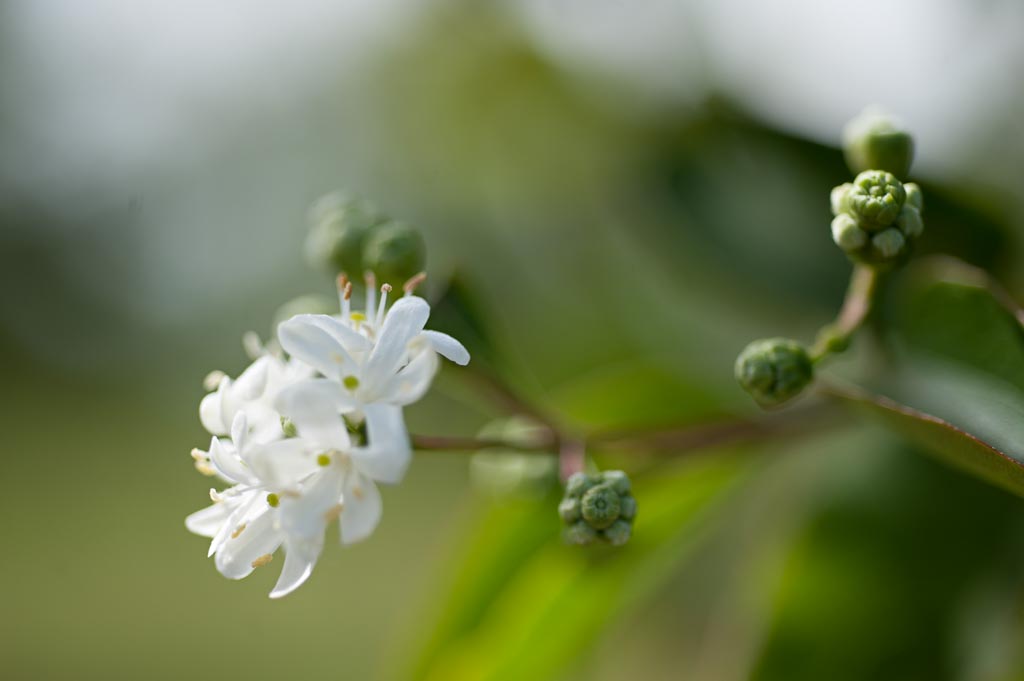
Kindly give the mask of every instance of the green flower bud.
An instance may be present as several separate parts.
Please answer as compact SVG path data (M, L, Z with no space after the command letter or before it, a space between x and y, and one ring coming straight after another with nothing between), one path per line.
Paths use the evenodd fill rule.
M362 278L364 241L370 229L386 219L373 204L363 199L334 192L322 198L314 204L309 213L310 230L306 242L306 256L311 265L335 275L344 272L354 279Z
M577 472L570 476L566 484L566 495L574 497L580 497L588 489L598 483L593 481L585 474L581 472Z
M623 496L620 501L620 520L631 521L635 518L637 508L637 504L634 497L630 496Z
M559 513L563 521L570 524L577 522L581 517L581 507L580 500L575 498L564 498L559 505Z
M853 187L852 183L847 182L832 189L830 196L830 201L832 213L837 216L843 213L849 213L848 196L849 192Z
M604 483L609 485L620 495L626 495L630 493L631 489L631 484L629 478L623 471L612 470L602 472L601 475Z
M284 416L280 416L280 421L282 430L286 438L292 438L297 437L298 434L296 425L288 418Z
M813 366L806 349L799 343L793 340L783 338L760 339L751 343L740 353L735 365L735 375L738 382L761 406L768 407L782 404L800 394L813 379Z
M566 533L566 537L569 542L580 545L586 545L595 541L599 536L599 531L589 525L585 521L581 520L567 527Z
M579 544L586 544L601 539L618 546L628 540L637 509L636 501L630 492L631 483L623 471L607 471L593 476L576 473L567 481L565 496L559 506L559 514L567 527L566 534L568 541Z
M923 231L923 222L918 208L908 203L904 205L899 217L897 218L896 225L900 232L909 239L913 239L919 236Z
M363 265L365 270L374 272L379 283L387 283L400 288L404 282L424 270L426 258L426 245L421 234L409 225L398 221L392 221L374 227L370 232L363 247Z
M869 237L868 233L861 229L850 215L841 213L832 220L831 227L834 242L842 249L848 253L856 251L862 248L867 244Z
M617 520L602 533L605 540L614 546L620 546L626 543L629 539L631 535L632 527L630 523L623 520Z
M583 496L581 502L581 512L584 519L588 524L597 529L605 529L619 518L621 507L618 493L609 484L600 484L588 490Z
M885 260L892 260L903 254L907 245L906 239L899 229L893 228L889 228L875 235L872 239L872 246L877 253Z
M846 196L849 212L861 228L870 232L880 231L894 222L898 217L906 199L906 192L901 182L891 173L875 170L867 170L858 175Z
M848 165L855 174L871 169L884 170L902 178L907 175L912 161L914 148L912 136L898 127L890 118L877 111L867 110L848 124L843 132L844 154Z
M915 208L920 212L923 212L923 195L919 186L915 183L904 183L904 188L906 192L906 200L905 205L909 205Z

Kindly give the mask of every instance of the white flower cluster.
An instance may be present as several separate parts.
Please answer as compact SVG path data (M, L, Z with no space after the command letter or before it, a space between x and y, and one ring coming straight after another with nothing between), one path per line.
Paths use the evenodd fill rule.
M199 471L220 477L231 486L222 491L211 490L212 505L188 516L185 524L191 532L212 538L209 551L222 575L238 580L271 561L276 550L283 546L285 557L281 575L270 595L273 599L291 593L309 577L322 550L328 524L338 518L341 543L349 544L369 537L381 519L382 503L377 483L393 484L401 481L411 460L411 448L401 409L426 394L439 365L438 354L464 366L470 357L460 342L445 334L424 329L430 313L429 304L411 293L422 277L409 280L404 296L388 308L389 285L383 285L378 303L375 284L369 278L364 311L351 310L352 285L342 277L339 283L341 315L297 315L277 326L278 343L288 357L265 351L236 379L216 375L217 388L202 400L199 417L212 436L208 451L192 450Z

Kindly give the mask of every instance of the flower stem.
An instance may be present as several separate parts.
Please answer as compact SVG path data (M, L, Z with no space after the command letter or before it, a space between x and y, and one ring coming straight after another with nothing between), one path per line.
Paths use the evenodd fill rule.
M845 350L852 336L865 322L873 310L877 299L881 274L879 270L857 263L853 268L850 281L842 307L835 321L823 328L818 334L818 338L809 353L813 362L818 362L831 354Z

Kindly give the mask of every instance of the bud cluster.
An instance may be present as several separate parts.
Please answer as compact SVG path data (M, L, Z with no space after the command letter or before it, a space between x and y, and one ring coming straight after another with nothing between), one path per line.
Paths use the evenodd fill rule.
M589 544L599 539L616 546L625 544L631 536L632 524L636 514L637 504L631 493L631 483L623 471L605 471L596 475L587 475L583 473L574 473L567 482L565 495L559 506L559 512L566 529L566 538L574 544Z
M902 184L891 172L877 170L867 170L860 173L853 182L834 187L831 194L831 206L834 217L831 225L833 240L852 260L874 266L896 264L909 254L911 244L924 231L920 212L923 206L921 190L915 183Z
M334 192L320 199L309 212L310 231L306 243L307 258L313 265L334 275L345 273L357 281L362 280L365 273L373 273L377 282L398 286L425 269L426 249L422 235L407 223L392 219L367 200Z

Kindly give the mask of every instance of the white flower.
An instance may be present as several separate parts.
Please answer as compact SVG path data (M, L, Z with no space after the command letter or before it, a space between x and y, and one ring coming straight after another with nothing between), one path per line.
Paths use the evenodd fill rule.
M204 427L213 435L227 435L236 415L244 411L253 437L264 442L284 437L280 418L273 406L273 401L280 390L297 381L311 377L314 373L312 367L294 360L284 360L271 354L262 354L234 380L221 374L212 374L217 380L217 389L204 397L200 404L200 418Z
M324 396L333 392L332 399L340 411L360 413L365 405L377 403L402 406L415 402L427 391L438 369L438 353L462 366L469 362L469 353L455 338L439 332L424 330L430 311L427 301L407 294L387 309L388 284L382 287L380 303L375 305L374 289L369 286L366 305L367 313L350 311L351 285L346 283L343 290L341 316L299 314L278 326L278 338L282 348L292 356L312 366L326 378L302 382Z

